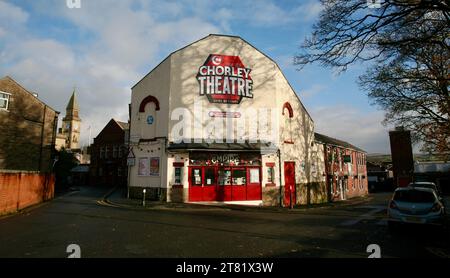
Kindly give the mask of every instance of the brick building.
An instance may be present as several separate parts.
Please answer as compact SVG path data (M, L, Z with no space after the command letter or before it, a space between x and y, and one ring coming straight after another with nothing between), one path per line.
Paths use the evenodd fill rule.
M0 79L0 169L7 170L18 170L29 171L50 172L52 168L56 137L57 125L59 113L44 103L34 94L23 87L8 76Z
M343 200L359 196L363 196L368 194L368 184L366 160L366 153L365 151L346 142L317 133L315 133L315 141L323 146L325 161L325 171L329 201Z
M89 178L91 185L112 185L110 186L121 185L126 186L127 180L127 158L128 148L129 124L111 119L107 125L103 129L94 140L94 142L90 149L91 158L90 173L90 178Z

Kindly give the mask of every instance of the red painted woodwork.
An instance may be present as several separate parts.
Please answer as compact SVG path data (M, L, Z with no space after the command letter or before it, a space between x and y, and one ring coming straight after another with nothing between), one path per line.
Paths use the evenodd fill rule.
M261 200L262 198L261 182L262 178L261 168L259 167L247 167L247 200ZM256 181L252 181L251 176L251 172L253 171L257 171L258 173L258 180Z
M285 188L285 192L284 201L285 206L290 206L295 204L296 202L295 179L295 162L285 162L284 165Z
M203 197L203 174L202 167L191 167L189 170L189 201L193 202L197 202L202 201ZM200 172L199 176L201 177L200 183L196 177L197 171L201 171Z
M262 195L261 182L262 178L261 167L257 166L234 167L208 166L189 166L189 201L193 202L230 201L262 200ZM219 184L219 175L225 175L226 170L231 172L230 180L224 184ZM251 179L251 171L258 171L258 178L255 177L253 181Z

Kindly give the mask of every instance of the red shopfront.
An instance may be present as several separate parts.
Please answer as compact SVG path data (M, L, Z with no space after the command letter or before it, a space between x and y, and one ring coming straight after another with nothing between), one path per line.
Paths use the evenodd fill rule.
M196 202L221 201L247 201L262 200L261 182L262 178L261 163L261 155L258 153L211 153L205 152L199 153L194 152L190 154L189 177L189 202Z

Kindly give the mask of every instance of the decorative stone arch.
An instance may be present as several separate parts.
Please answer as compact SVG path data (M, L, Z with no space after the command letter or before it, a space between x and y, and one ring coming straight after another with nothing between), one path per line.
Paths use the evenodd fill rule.
M145 112L145 106L149 103L154 103L155 105L155 110L158 111L160 110L160 107L158 99L155 97L150 95L148 96L142 100L142 101L139 108L139 112Z
M293 118L294 116L294 115L292 107L289 102L285 102L287 103L284 103L282 113L283 117L285 114L285 109L287 109L289 113L289 118Z

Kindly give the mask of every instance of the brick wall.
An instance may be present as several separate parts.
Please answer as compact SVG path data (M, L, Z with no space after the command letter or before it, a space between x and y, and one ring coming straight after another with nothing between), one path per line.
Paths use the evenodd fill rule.
M10 94L10 101L8 111L0 110L0 169L12 170L35 171L49 172L53 163L52 156L55 142L57 118L58 112L49 107L9 77L0 79L0 90Z
M113 119L108 122L108 123L94 140L94 142L91 146L90 151L91 158L89 178L91 185L126 186L127 182L127 173L128 169L127 164L127 159L128 149L126 145L126 131ZM103 147L103 157L100 157L100 150ZM117 147L117 152L115 156L113 151ZM121 150L121 156L119 156L119 147ZM121 174L119 177L119 167L121 170Z
M49 174L44 174L36 172L14 172L0 172L0 215L3 215L19 211L30 206L50 200L54 197L54 188L55 180L53 175Z

